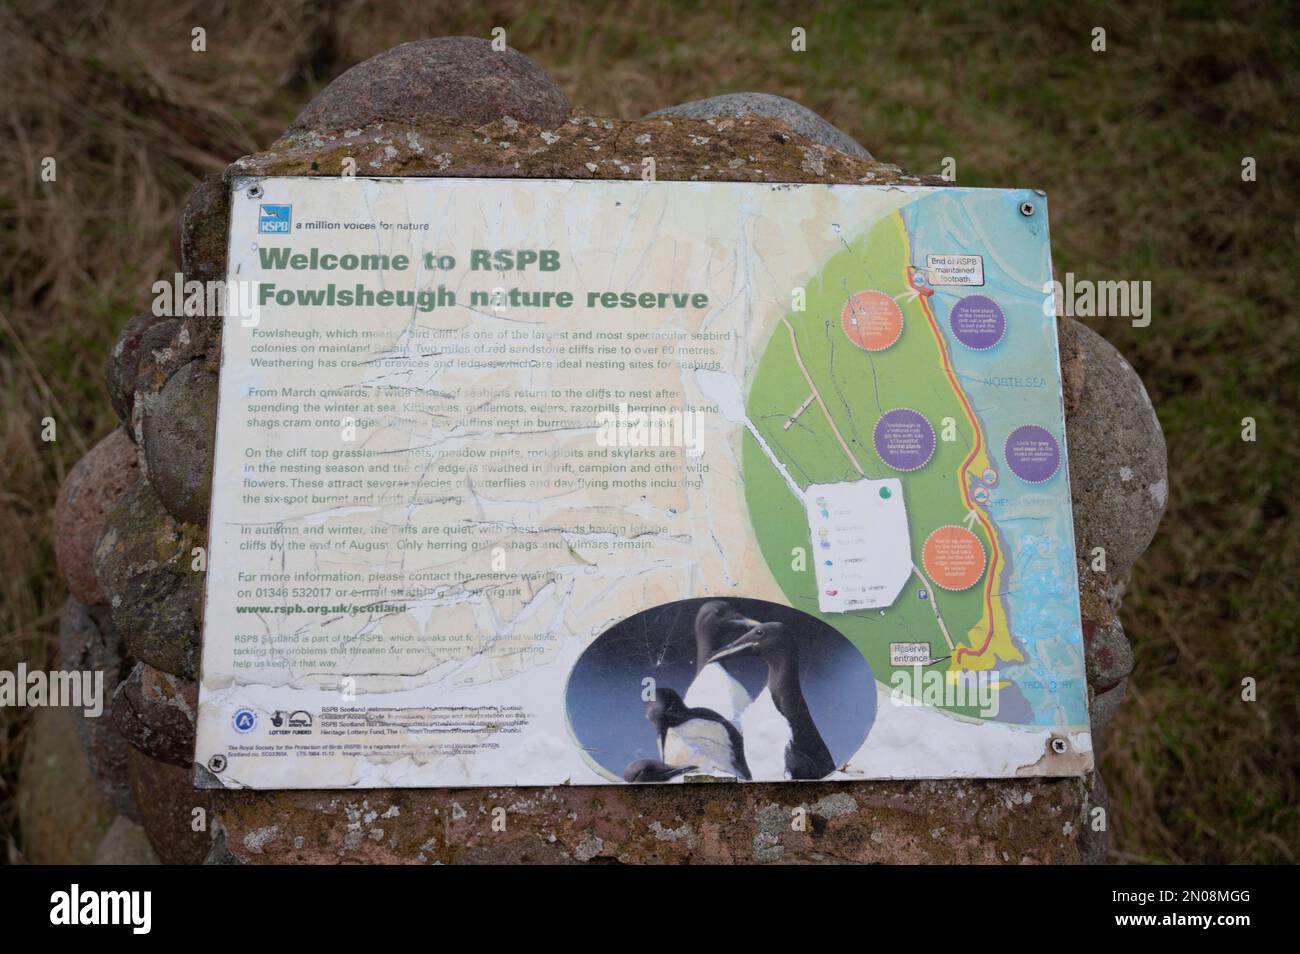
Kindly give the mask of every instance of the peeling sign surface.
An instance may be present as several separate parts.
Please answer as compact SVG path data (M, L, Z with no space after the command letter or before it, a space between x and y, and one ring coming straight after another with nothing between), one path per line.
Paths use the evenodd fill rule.
M1044 198L1028 190L556 180L248 178L234 183L205 615L197 758L202 784L257 788L420 787L1080 775L1092 767L1058 360ZM692 830L663 829L660 839L695 838ZM594 830L580 851L602 851Z

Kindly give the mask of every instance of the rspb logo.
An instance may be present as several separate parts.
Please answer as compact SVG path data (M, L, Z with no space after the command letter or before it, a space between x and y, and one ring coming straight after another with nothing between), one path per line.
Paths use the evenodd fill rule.
M291 215L292 205L283 204L261 204L258 228L259 233L288 234L291 229Z

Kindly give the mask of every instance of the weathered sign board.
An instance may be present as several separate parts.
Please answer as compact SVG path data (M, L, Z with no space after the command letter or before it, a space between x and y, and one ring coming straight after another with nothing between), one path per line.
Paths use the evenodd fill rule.
M207 582L197 756L200 783L253 788L593 784L725 778L754 781L1082 774L1092 765L1045 201L1036 191L725 183L446 179L265 178L234 183Z

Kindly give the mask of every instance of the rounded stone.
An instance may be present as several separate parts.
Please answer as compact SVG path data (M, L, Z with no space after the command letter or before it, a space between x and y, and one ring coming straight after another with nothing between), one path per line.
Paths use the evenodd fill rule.
M137 407L141 394L157 393L179 366L176 360L176 339L181 326L180 320L175 318L163 318L148 328L141 337L136 358L132 403L132 422L138 418Z
M1067 419L1070 480L1074 500L1075 532L1080 558L1091 563L1095 547L1105 549L1106 571L1112 579L1123 579L1149 544L1164 513L1168 491L1166 445L1155 411L1139 376L1108 341L1081 324L1076 329L1085 378L1077 412Z
M900 185L946 185L939 176L915 176L898 168L841 152L796 134L785 121L751 114L736 120L705 120L676 117L628 121L577 115L550 131L506 117L477 128L444 120L406 129L376 124L328 140L318 135L286 134L266 151L235 161L226 176L345 176L351 163L375 176L557 178L639 181L645 156L654 156L657 180Z
M116 814L100 794L91 776L77 732L73 709L65 707L43 707L35 710L26 734L16 801L22 834L21 847L26 860L34 864L82 865L90 863L98 846Z
M85 752L89 768L100 793L118 812L133 818L138 816L127 776L127 742L118 732L110 715L111 697L130 661L125 655L125 649L106 611L92 609L70 599L65 602L60 620L59 645L60 666L65 671L103 674L103 683L98 715L86 715L86 707L73 707L79 738Z
M1108 574L1095 570L1089 562L1081 559L1076 559L1080 601L1081 617L1084 624L1109 625L1117 620L1117 610L1109 595L1113 583Z
M1084 619L1083 632L1088 684L1097 692L1104 693L1113 688L1130 675L1134 667L1134 657L1131 647L1118 618L1112 618L1109 622L1101 624Z
M197 683L163 672L145 663L138 663L117 688L112 700L112 720L123 740L151 758L183 767L192 765L195 742L195 723L198 701Z
M182 270L186 282L195 281L205 282L225 280L226 276L227 239L230 208L229 201L229 188L220 173L205 177L190 193L182 214L180 228L180 239Z
M199 619L204 575L192 568L194 548L205 545L199 528L179 523L170 515L145 481L138 481L110 513L95 552L97 574L107 594L113 621L132 656L161 670L190 679L197 679L199 644Z
M96 851L93 861L94 865L158 865L159 861L142 826L120 815L112 824Z
M142 343L147 332L162 319L150 313L142 313L131 318L122 329L105 365L105 384L113 407L119 419L124 423L130 423L135 398L136 378L140 360Z
M739 117L750 113L783 120L797 133L825 146L853 156L869 160L873 158L870 152L853 138L827 121L817 113L798 103L785 97L761 92L737 92L688 102L658 110L647 115L646 119L675 116L697 119Z
M148 480L168 511L177 518L194 524L206 524L210 499L215 435L218 377L207 370L205 361L192 361L173 374L155 400L148 401L144 407L141 432Z
M149 402L181 368L197 359L205 358L211 349L212 339L218 335L219 322L210 323L204 315L165 319L149 329L142 340L136 375L133 420L137 426Z
M212 848L213 815L211 794L194 789L192 772L187 769L151 759L132 748L129 754L129 772L134 792L141 809L141 823L158 858L164 864L202 864ZM195 809L201 809L202 830L194 831L196 818Z
M99 442L74 466L62 486L55 505L52 528L56 562L73 598L86 605L104 605L107 599L95 572L94 549L109 512L139 477L136 448L123 428L117 428Z
M1093 694L1090 700L1089 712L1094 751L1099 752L1104 748L1107 728L1124 700L1126 693L1127 679L1123 679L1114 687L1104 692Z
M404 43L350 68L322 90L295 119L287 132L337 133L379 122L414 124L445 121L481 125L507 116L548 129L563 123L570 111L569 100L536 62L512 49L494 51L489 40L471 37L443 37Z
M1058 346L1062 378L1062 388L1065 413L1067 417L1076 413L1081 399L1084 383L1084 368L1078 333L1078 325L1074 320L1067 317L1059 317L1057 321Z
M220 866L237 865L241 863L228 848L223 831L218 830L214 833L212 846L207 856L203 862L204 865Z

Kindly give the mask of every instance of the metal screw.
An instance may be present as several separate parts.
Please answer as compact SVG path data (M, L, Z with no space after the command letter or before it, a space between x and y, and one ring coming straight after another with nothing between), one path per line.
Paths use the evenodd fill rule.
M1019 207L1021 214L1027 217L1034 215L1035 207L1031 202L1026 201L1021 203L1020 207Z
M1054 737L1051 742L1051 748L1055 754L1062 755L1066 753L1068 746L1065 740L1058 737Z
M255 200L259 198L263 195L262 187L258 184L254 184L248 191L249 198Z

